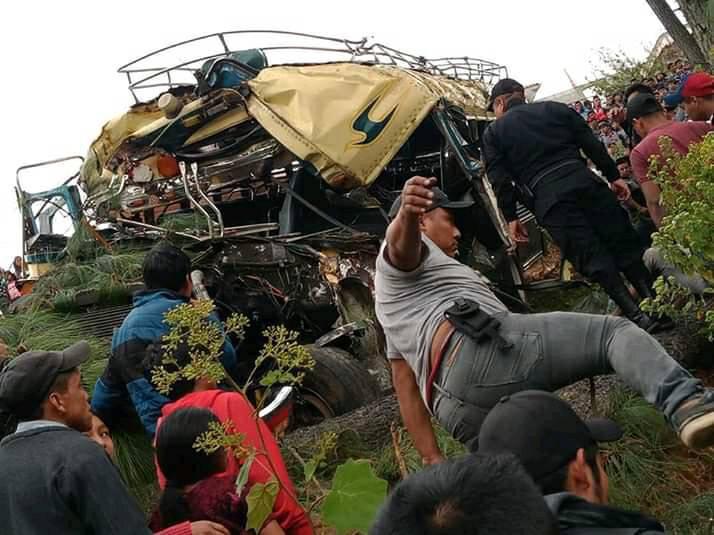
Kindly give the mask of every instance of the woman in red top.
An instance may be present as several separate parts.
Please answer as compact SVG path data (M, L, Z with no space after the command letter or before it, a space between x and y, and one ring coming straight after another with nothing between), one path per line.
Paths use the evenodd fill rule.
M220 421L209 409L185 408L176 411L164 420L156 435L156 453L158 465L167 478L167 484L161 497L158 509L152 519L152 528L162 528L168 525L200 518L207 518L228 528L231 535L248 535L246 528L248 510L245 498L248 486L238 493L234 475L225 472L227 460L234 456L222 448L210 453L196 450L194 446L199 436L208 431L211 423ZM273 517L269 517L259 531L260 535L285 535L283 531Z
M206 408L215 414L221 422L230 422L236 431L244 435L244 444L255 449L257 453L249 471L248 484L265 483L274 478L280 482L280 489L273 508L274 517L282 529L289 535L312 535L314 532L307 514L297 499L294 486L287 472L278 444L267 426L255 413L255 409L243 395L237 392L220 390L214 381L204 378L199 378L193 381L182 380L175 383L167 396L173 401L163 406L162 415L157 424L157 434L160 429L164 419L179 409L190 407ZM152 346L149 351L149 369L162 363L162 349ZM236 478L240 470L240 465L234 456L229 456L224 473ZM178 350L172 353L179 366L184 366L191 360L185 347L180 345ZM167 480L157 464L157 473L160 487L164 488Z

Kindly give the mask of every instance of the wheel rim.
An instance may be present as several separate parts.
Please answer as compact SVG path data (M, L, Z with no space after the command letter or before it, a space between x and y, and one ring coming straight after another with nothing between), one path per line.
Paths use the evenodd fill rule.
M321 396L314 391L301 389L299 393L300 399L295 408L295 422L299 428L306 425L314 425L335 416L334 412L327 401Z

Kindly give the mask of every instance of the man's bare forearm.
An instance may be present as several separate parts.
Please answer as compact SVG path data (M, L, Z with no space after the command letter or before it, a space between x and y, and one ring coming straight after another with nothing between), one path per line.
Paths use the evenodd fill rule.
M416 268L419 264L421 260L421 234L418 215L404 210L400 210L397 216L387 229L386 238L388 246L387 253L390 264L396 268L403 271L410 271Z
M414 374L404 359L391 361L393 382L400 408L402 418L416 448L425 464L432 464L443 460L443 456L438 446L429 413L420 394Z

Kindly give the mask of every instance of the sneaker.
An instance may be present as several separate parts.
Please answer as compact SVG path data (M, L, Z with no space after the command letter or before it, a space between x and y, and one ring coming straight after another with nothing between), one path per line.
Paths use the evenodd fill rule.
M714 390L707 390L703 393L696 395L680 404L672 417L673 426L684 444L693 449L702 449L714 445Z

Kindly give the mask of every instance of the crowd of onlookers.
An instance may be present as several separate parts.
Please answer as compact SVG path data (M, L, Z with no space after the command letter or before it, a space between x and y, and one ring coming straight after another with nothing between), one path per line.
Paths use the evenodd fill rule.
M575 101L568 104L585 119L593 130L603 142L614 159L629 155L630 138L625 129L626 110L625 87L621 90L608 95L603 100L598 94L589 99ZM662 106L670 119L678 121L686 120L686 115L682 106L681 86L693 69L690 63L680 59L668 63L665 70L643 80L632 79L630 84L641 84L650 88L658 101Z

